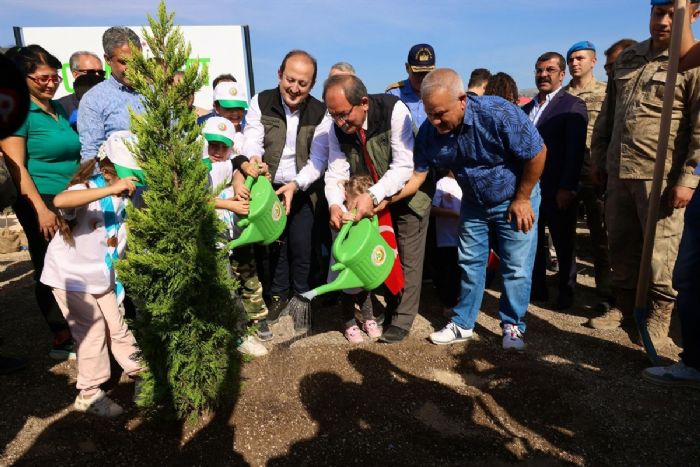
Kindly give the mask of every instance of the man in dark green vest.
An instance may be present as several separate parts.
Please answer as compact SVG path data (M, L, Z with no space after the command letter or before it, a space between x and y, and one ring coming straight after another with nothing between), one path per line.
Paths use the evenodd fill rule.
M294 180L298 172L307 163L314 130L324 117L326 106L309 94L315 83L317 72L316 60L305 51L292 50L284 58L278 72L279 86L259 93L252 98L246 118L247 123L244 131L245 141L242 153L252 160L261 160L268 164L275 189ZM314 222L313 196L321 191L321 183L295 196L289 212L286 229L276 244L271 246L269 258L265 263L271 277L266 292L271 298L268 322L276 321L286 304L291 293L302 293L310 290L309 280L312 256L312 230Z
M325 192L330 208L331 226L337 230L341 225L343 218L344 193L340 183L353 175L370 175L378 180L366 194L360 195L349 209L357 208L357 218L371 216L389 206L398 242L399 257L402 263L405 279L405 289L391 318L391 324L384 331L380 341L390 343L402 341L408 334L419 308L424 252L431 200L429 196L422 192L394 204L389 205L388 198L400 191L412 174L413 168L413 124L409 110L397 97L385 94L368 95L366 88L360 79L351 75L329 77L324 86L324 99L335 124L329 133L329 156L328 167L325 177Z

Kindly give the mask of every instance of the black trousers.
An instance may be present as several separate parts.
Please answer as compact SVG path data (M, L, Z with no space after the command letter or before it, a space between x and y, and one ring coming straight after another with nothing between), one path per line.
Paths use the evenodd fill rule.
M40 230L37 214L26 196L19 196L13 207L15 214L27 237L30 256L34 268L35 294L39 308L50 329L54 334L68 329L68 325L59 309L50 287L39 281L43 270L44 260L49 242L44 237ZM45 195L40 196L48 208L55 212L56 210L53 204L54 195Z
M545 225L549 228L559 264L558 287L560 297L567 296L573 297L577 273L575 255L575 240L577 217L576 203L572 203L569 208L562 210L557 208L555 200L543 197L540 208L540 216L538 224L538 242L532 281L532 297L539 300L548 300L548 294L546 284L546 258L548 246L545 234Z
M300 191L295 194L287 221L286 227L279 240L268 247L268 257L265 263L269 264L270 272L270 281L269 294L282 296L286 298L291 293L303 293L310 290L310 279L312 255L312 236L314 221L313 206L309 195Z

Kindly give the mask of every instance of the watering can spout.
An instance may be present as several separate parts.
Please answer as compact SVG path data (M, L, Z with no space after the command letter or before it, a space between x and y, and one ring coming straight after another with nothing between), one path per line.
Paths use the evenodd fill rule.
M264 239L259 230L252 225L246 225L244 230L241 233L239 237L231 241L228 246L230 250L244 245L258 242Z
M362 287L363 285L361 279L348 268L342 270L335 280L327 284L318 287L307 293L309 296L304 298L310 299L318 295L341 290Z

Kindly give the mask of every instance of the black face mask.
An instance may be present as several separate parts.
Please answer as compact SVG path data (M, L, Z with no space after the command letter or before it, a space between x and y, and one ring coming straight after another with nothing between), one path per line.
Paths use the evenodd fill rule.
M28 113L30 100L28 88L24 77L11 60L0 53L0 139L12 135L25 121Z

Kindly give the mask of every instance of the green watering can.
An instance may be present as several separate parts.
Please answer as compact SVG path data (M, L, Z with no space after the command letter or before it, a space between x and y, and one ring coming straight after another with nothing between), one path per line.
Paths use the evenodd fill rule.
M395 253L380 234L377 216L370 219L365 218L356 223L346 223L342 227L332 246L332 252L336 262L330 269L335 272L339 272L338 276L333 282L323 285L303 294L303 298L310 300L319 295L326 293L345 289L362 287L367 290L373 290L382 284L388 277L393 267L395 259Z
M277 240L285 229L287 217L285 207L276 194L270 182L263 175L255 178L248 176L245 182L246 187L250 190L250 197L249 214L240 220L236 224L242 231L240 236L229 243L229 248L233 249L248 244L261 242L265 246Z

